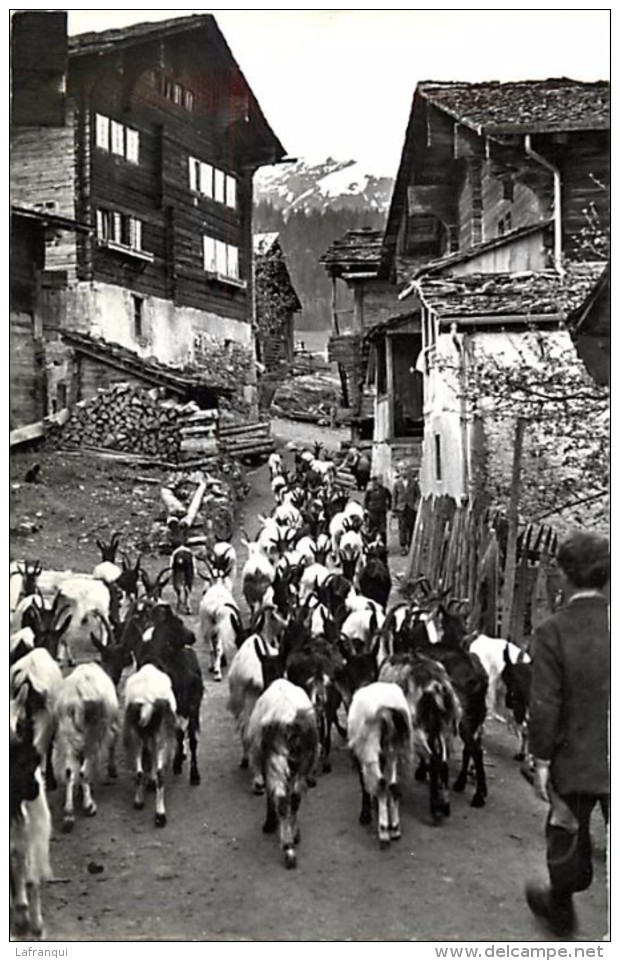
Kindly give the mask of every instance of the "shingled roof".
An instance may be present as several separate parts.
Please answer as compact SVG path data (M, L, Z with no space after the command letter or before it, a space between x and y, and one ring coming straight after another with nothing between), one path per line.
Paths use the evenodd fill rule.
M337 268L342 271L377 271L380 264L383 240L383 232L372 228L351 229L340 239L335 240L319 260L319 262L325 264L328 270L332 267Z
M510 274L477 274L455 277L450 275L439 278L422 277L416 285L422 300L440 319L476 322L485 318L522 318L525 322L529 319L565 320L585 302L605 269L604 262L571 264L562 277L553 269L535 272L527 271Z
M114 28L97 32L91 31L72 36L68 38L69 53L73 56L86 55L96 53L102 53L116 49L120 46L131 46L141 43L145 40L201 28L215 22L213 16L209 15L195 15L168 19L155 22L143 22L120 28Z
M610 83L602 81L586 83L566 78L501 83L496 81L479 83L447 82L421 82L418 87L420 94L431 104L480 134L540 133L579 130L610 129Z

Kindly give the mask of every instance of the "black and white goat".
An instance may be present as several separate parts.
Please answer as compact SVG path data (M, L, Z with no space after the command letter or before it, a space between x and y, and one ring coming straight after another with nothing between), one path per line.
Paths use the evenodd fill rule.
M222 663L224 657L229 667L242 641L243 627L239 608L231 592L223 583L217 581L206 589L201 600L199 610L199 619L201 635L211 655L211 668L215 681L222 681Z
M26 691L22 689L10 706L9 777L9 816L10 890L13 930L18 937L31 936L39 941L45 936L41 902L42 883L51 878L50 858L51 818L40 764L41 757L35 745L32 725L24 719Z
M195 559L191 548L181 544L173 550L170 556L171 582L177 598L177 611L184 610L186 614L191 614L190 601L195 575Z
M527 758L529 751L529 743L528 720L531 690L532 672L532 663L528 655L520 649L516 657L510 649L511 645L507 643L504 649L504 665L501 675L506 691L506 706L511 712L520 740L519 750L515 756L516 760L522 761Z
M481 662L488 676L487 709L487 716L492 717L504 723L505 718L498 713L498 704L499 686L503 680L503 674L507 661L511 664L531 664L531 660L528 654L515 644L500 638L479 634L469 645L469 651L477 656Z
M379 843L382 848L388 847L390 841L399 839L401 835L399 803L401 794L399 780L403 770L409 765L412 740L412 728L409 707L403 691L397 684L383 681L377 681L359 689L354 695L347 716L348 745L356 760L361 786L361 810L359 820L364 826L372 822L371 798L375 798L377 802Z
M19 720L32 726L34 746L41 759L41 767L48 789L55 787L51 750L56 724L56 705L63 681L62 673L57 663L45 648L35 648L14 663L10 671L10 689Z
M255 613L259 609L266 591L273 584L275 577L275 568L261 543L260 544L260 535L258 540L254 542L243 541L248 549L248 558L242 570L242 592L251 613ZM278 534L278 545L280 542L280 534Z
M397 683L405 694L411 715L414 751L421 762L415 777L423 781L428 767L430 787L429 799L431 816L437 821L450 814L449 785L449 760L451 743L461 719L461 706L447 672L443 666L431 658L414 653L389 656L380 667L379 680Z
M153 779L155 786L155 826L164 827L167 822L164 793L166 768L175 751L179 728L177 716L177 705L170 676L152 664L146 664L128 678L125 691L124 736L125 747L133 763L135 774L134 808L142 810L145 803L145 778Z
M149 662L162 670L170 677L180 723L177 735L177 744L172 773L181 774L184 758L184 740L187 733L190 753L190 784L195 786L201 783L197 760L198 735L200 730L200 712L204 689L202 672L194 649L195 635L171 609L166 603L156 604L150 614L153 626L151 638L143 646L137 660L138 668ZM183 720L187 726L184 731Z
M113 682L101 666L93 662L79 665L63 680L57 699L55 712L57 729L53 755L55 769L63 774L65 781L65 796L63 820L63 830L72 831L75 821L74 793L77 777L81 786L83 810L86 816L94 816L98 808L92 794L92 782L97 771L100 754L106 752L108 756L108 776L116 777L114 753L119 724L119 702Z
M257 638L254 646L262 665L264 690L256 702L248 727L248 737L250 748L250 763L255 776L262 775L265 784L267 808L263 831L270 834L278 830L286 868L294 868L297 864L296 846L300 839L297 815L306 786L306 779L312 776L317 760L319 742L315 713L311 702L305 691L281 676L283 666L280 658L270 656Z

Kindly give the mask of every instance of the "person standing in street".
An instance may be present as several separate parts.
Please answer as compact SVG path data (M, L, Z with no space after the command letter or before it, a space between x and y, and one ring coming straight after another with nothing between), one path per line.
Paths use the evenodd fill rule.
M387 544L387 514L392 508L392 497L388 488L383 485L383 475L372 475L364 499L364 508L368 515L368 525L370 534L378 533L382 536L385 544Z
M540 625L534 633L531 651L533 661L529 727L530 749L534 758L534 785L536 792L549 806L545 832L549 886L527 884L525 891L528 906L552 934L569 939L578 928L572 896L589 888L593 877L590 820L594 807L599 803L607 821L610 789L609 757L610 639L608 600L603 591L610 578L610 553L607 539L595 534L575 531L559 547L557 560L564 582L564 606Z
M406 555L409 549L419 503L421 496L419 484L411 468L403 466L399 470L394 487L393 510L398 517L399 533L399 541L402 555Z

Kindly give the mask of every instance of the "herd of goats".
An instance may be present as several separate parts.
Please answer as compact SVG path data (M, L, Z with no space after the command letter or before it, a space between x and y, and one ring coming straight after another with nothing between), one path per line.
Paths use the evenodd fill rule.
M182 617L191 613L192 590L198 576L205 582L198 608L199 631L209 654L212 679L220 682L226 669L228 701L241 741L241 766L250 770L253 792L266 795L265 832L278 832L286 867L297 866L298 812L306 787L314 785L319 771L329 772L332 728L345 737L359 773L361 792L360 824L370 824L375 816L381 848L400 837L399 779L414 759L417 780L428 779L431 817L439 821L450 813L448 781L450 748L455 735L463 742L462 764L453 788L463 792L473 764L473 806L484 806L487 791L481 738L487 712L495 712L500 681L522 737L519 756L524 756L531 662L526 654L508 641L467 632L461 602L419 578L409 599L387 606L392 587L386 545L331 463L318 451L295 452L295 463L286 471L281 454L270 455L271 485L276 504L253 540L243 531L248 556L239 578L250 621L233 593L237 575L237 553L231 543L215 542L199 557L183 542L175 547L165 568L154 577L121 552L122 566L116 565L120 537L98 543L103 558L90 575L44 570L39 562L21 561L11 563L10 712L10 831L12 920L16 935L42 938L41 882L50 877L49 853L51 817L46 796L58 776L64 787L63 830L73 829L78 786L84 815L96 814L92 783L103 755L111 778L116 776L115 748L120 734L135 774L134 808L143 809L147 788L155 792L155 826L166 825L165 773L171 759L174 773L181 774L188 738L191 785L201 783L197 755L204 682L194 634ZM83 652L90 644L99 656L74 666L73 647L78 642ZM176 602L163 599L168 583L175 590Z

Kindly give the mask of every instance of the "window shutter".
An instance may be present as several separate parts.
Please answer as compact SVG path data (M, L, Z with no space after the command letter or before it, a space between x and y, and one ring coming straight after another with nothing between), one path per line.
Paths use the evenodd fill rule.
M97 113L95 122L96 126L96 146L102 149L109 151L110 147L109 138L109 133L110 123L109 118Z
M219 241L215 241L216 272L220 275L225 276L227 275L227 245L223 242Z
M117 121L111 120L111 148L113 153L123 156L125 152L124 147L124 129L123 125L116 122Z
M227 272L227 276L237 279L239 278L239 265L238 248L229 244L227 251L228 256L227 263L228 268Z
M128 160L135 163L139 163L139 133L132 129L126 127L126 156Z
M106 240L107 239L106 220L105 214L103 210L97 208L96 215L96 222L97 236L99 239Z
M200 177L199 190L204 195L211 198L213 197L213 168L210 164L204 163L200 163Z
M142 222L136 218L130 217L130 245L134 250L142 250Z
M196 191L199 189L200 165L198 161L193 157L189 157L188 163L189 175L189 185L191 190Z
M186 110L191 111L193 110L194 102L194 97L192 92L187 89L184 93L184 106Z
M214 198L216 202L225 203L225 176L224 172L216 168L214 170Z
M204 269L209 272L215 272L216 268L215 240L208 236L203 236L203 247Z
M229 207L236 208L236 181L234 177L226 175L226 203Z
M112 215L113 228L112 231L112 238L114 242L119 243L123 243L122 234L122 218L120 213L114 212Z

